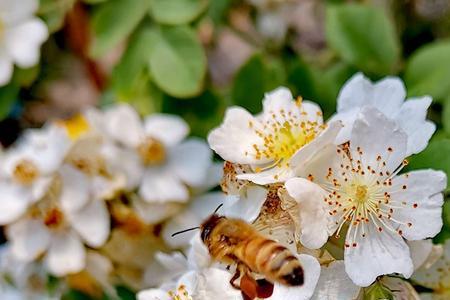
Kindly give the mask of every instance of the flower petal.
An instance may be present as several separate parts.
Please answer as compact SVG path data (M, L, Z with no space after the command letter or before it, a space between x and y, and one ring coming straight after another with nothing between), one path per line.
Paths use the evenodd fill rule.
M426 120L427 111L432 101L431 97L426 96L418 99L410 99L404 103L395 119L397 123L408 135L408 144L406 156L418 153L425 149L428 144L428 142L436 129L436 125L432 122Z
M376 171L380 164L379 157L386 162L385 170L392 173L402 162L406 156L407 138L407 134L397 126L394 121L388 119L378 110L372 107L364 107L361 111L356 120L352 131L350 145L350 151L353 158L359 158L364 164L364 166L370 166Z
M393 178L392 185L388 191L393 202L402 207L394 210L393 218L404 223L399 229L403 231L402 236L409 240L419 240L435 236L441 230L443 223L441 215L442 213L443 197L442 193L447 184L447 177L442 171L426 170L420 170L411 172Z
M144 290L139 292L137 295L137 300L169 300L173 299L169 294L167 291L160 289L147 289L149 290Z
M137 201L133 201L133 207L141 219L148 224L157 224L174 215L182 209L182 204L173 202L155 203L149 203L139 199L135 200Z
M86 251L79 237L73 232L61 232L52 236L51 244L46 257L46 265L50 273L56 276L63 276L72 273L76 273L85 268Z
M218 206L226 201L226 196L221 192L212 192L207 194L197 197L191 201L186 209L182 212L170 219L162 231L162 236L165 242L172 248L179 248L188 246L190 241L195 234L195 231L189 232L172 237L171 236L172 234L181 230L198 226L210 215L211 215Z
M141 185L139 189L139 194L147 203L162 203L171 201L174 202L186 202L189 198L189 192L187 188L179 178L169 170L162 168L154 167L156 168L149 168L145 171Z
M118 141L131 148L137 147L144 137L144 129L142 123L138 114L130 105L126 104L118 104L109 109L105 113L105 125L108 135L117 141Z
M187 123L181 118L177 116L173 115L163 114L153 114L145 118L144 125L146 135L156 138L160 141L165 145L169 147L177 144L183 140L189 133L189 127Z
M60 173L62 181L62 188L60 197L61 205L65 211L74 211L78 210L84 206L89 200L89 180L85 174L72 167L68 165L65 165L61 168Z
M268 299L279 300L277 299L290 300L306 300L311 298L314 292L320 276L321 271L320 269L320 265L316 258L310 255L300 254L298 257L301 263L304 270L304 284L299 287L289 287L279 284L275 284L273 293L271 297L267 298Z
M109 235L110 229L110 217L105 203L101 200L94 200L78 211L70 213L68 216L72 226L80 235L89 246L96 248L102 246L106 241Z
M356 286L351 280L345 272L345 268L344 261L335 261L326 267L322 267L320 277L314 294L311 300L327 300L350 299L356 299L360 291L360 287Z
M170 156L169 168L185 183L190 186L200 186L205 181L208 170L212 163L212 152L206 143L199 139L191 138L172 148Z
M379 109L386 117L391 117L396 114L404 100L406 95L404 84L399 78L393 77L386 77L382 80L374 84L361 73L358 73L345 83L338 96L338 104L337 109L338 113L357 107L369 106L373 106Z
M223 124L209 133L208 138L208 142L212 150L213 150L225 160L235 163L246 164L257 164L270 162L270 159L266 159L263 157L260 159L256 159L256 152L253 145L263 145L263 139L258 136L255 130L262 130L262 126L259 121L254 118L249 112L242 108L238 107L232 107L227 109Z
M285 183L285 187L288 193L298 204L299 219L300 241L305 247L312 249L317 249L323 246L327 242L330 232L328 225L329 221L328 207L323 200L327 194L320 186L305 179L301 178L292 178Z
M361 237L356 240L356 246L351 245L345 248L344 257L346 272L355 284L361 286L369 286L380 275L395 273L400 273L408 279L413 271L413 264L410 255L409 248L405 242L399 234L384 230L380 232L371 224L366 225L366 237ZM347 236L347 241L353 237Z
M228 217L242 219L249 223L251 223L256 220L266 199L268 191L266 188L259 186L249 186L245 191L240 197L229 197L224 204L223 210L223 214Z
M282 182L294 177L294 173L292 169L282 166L283 167L276 166L272 168L265 171L261 171L256 173L248 173L240 174L235 177L241 180L247 180L260 185L264 185L273 183Z
M192 295L193 299L200 300L222 299L235 300L241 300L242 298L241 292L232 287L229 282L231 280L232 274L224 270L216 268L209 268L201 271L197 276L196 281L189 273L180 278L179 283L187 286L188 291L190 287L193 290Z
M32 16L37 10L39 6L39 0L23 0L19 2L15 0L2 0L0 3L0 19L6 24L16 24Z
M11 225L7 229L7 233L11 243L11 250L13 255L21 261L31 262L44 252L48 247L50 240L50 233L42 222L36 219L25 219L25 218Z
M427 240L408 241L407 243L410 249L411 256L413 263L415 271L416 270L426 262L432 251L433 247L433 245L432 240L429 239Z
M23 68L28 68L37 64L39 60L40 50L41 45L48 37L48 30L44 22L37 18L33 18L20 24L6 29L4 39L6 48L10 56L15 62L19 66Z
M0 203L0 224L3 225L8 224L18 219L21 215L25 213L31 201L31 194L29 190L21 186L14 184L10 182L0 181L0 190L2 191L2 195Z
M8 54L5 53L5 51L0 49L0 86L3 86L7 84L11 79L13 72L13 63L12 58L10 58Z

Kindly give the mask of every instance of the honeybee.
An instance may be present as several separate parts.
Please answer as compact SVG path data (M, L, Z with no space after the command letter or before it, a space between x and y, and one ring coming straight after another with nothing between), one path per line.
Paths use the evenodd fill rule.
M230 281L233 287L241 290L243 295L244 299L265 298L270 297L273 291L273 283L277 282L289 286L299 286L303 284L304 280L303 268L297 257L288 249L276 241L267 238L256 230L249 224L242 220L224 217L214 213L200 225L201 235L201 239L208 249L212 258L219 262L230 265L237 262L236 272ZM257 273L265 277L265 279L255 280L251 273ZM241 277L240 286L235 285L235 281Z

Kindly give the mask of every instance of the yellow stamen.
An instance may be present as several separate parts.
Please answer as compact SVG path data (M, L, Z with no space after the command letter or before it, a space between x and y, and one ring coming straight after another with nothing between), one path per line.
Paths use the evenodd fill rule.
M158 165L164 162L166 158L166 153L164 145L156 139L151 137L147 137L138 147L137 150L141 158L145 165L150 166Z
M61 121L58 121L57 124L65 128L68 135L71 140L76 140L81 136L90 130L90 126L85 117L81 114L78 114L73 117L69 119Z
M39 176L39 171L37 167L33 162L26 159L23 159L16 165L13 171L13 178L20 183L26 185L33 183L35 179Z

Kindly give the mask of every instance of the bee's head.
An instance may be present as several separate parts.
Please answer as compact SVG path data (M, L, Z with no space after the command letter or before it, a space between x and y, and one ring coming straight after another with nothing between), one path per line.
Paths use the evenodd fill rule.
M214 228L218 225L221 220L225 218L225 217L217 215L218 214L213 214L201 224L200 228L201 232L201 238L204 243L207 244L207 240L209 239L210 235Z

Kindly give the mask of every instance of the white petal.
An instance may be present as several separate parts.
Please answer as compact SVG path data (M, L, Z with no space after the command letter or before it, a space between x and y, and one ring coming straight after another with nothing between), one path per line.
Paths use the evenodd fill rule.
M78 211L70 213L68 216L72 226L80 235L89 246L96 248L102 246L106 241L109 235L110 229L110 220L108 211L105 203L101 200L94 200Z
M355 284L361 286L369 286L380 275L395 273L400 273L408 279L413 271L413 266L408 246L399 234L390 232L386 229L380 232L371 224L366 227L366 237L361 237L357 242L356 247L351 246L345 249L344 257L346 272ZM350 238L347 235L347 240Z
M450 265L450 241L448 238L444 245L444 253L437 262L430 267L424 266L416 271L412 277L414 281L426 287L434 289L441 289L446 286L448 291L450 279L450 273L444 270L448 270L448 266Z
M432 240L420 240L416 241L408 241L407 243L410 249L411 256L415 270L422 266L427 260L431 253L433 248L433 245Z
M331 233L328 227L329 219L327 204L323 200L327 194L320 186L305 179L301 178L294 178L289 180L285 183L285 187L290 196L298 203L300 216L299 221L300 228L298 228L301 243L306 247L312 249L317 249L323 246L327 241L330 233Z
M29 190L21 186L14 184L10 182L0 181L0 189L2 193L0 204L0 224L3 225L8 224L18 219L21 215L25 213L31 201L31 194Z
M199 139L191 138L174 147L171 149L169 167L183 182L190 186L200 186L205 181L208 170L212 163L212 152L206 143Z
M408 147L406 155L418 153L425 149L428 144L428 142L436 129L436 125L432 122L426 120L427 111L432 101L431 97L424 97L417 99L410 99L404 103L395 119L397 123L408 135Z
M289 287L279 284L275 284L274 289L272 296L266 299L277 300L281 299L286 300L306 300L311 298L313 294L319 279L321 271L319 263L315 257L308 255L302 254L298 256L304 270L304 284L299 287Z
M227 109L222 125L210 132L208 136L208 142L212 150L213 150L225 160L235 163L246 164L266 163L271 160L263 158L260 159L256 159L256 152L253 145L259 146L263 145L263 139L258 136L255 130L262 130L262 126L257 119L252 116L249 112L242 108L238 107L232 107Z
M137 147L144 137L144 131L142 123L138 114L130 105L126 104L119 104L112 107L105 112L105 123L106 129L109 135L114 139L122 143L128 147L132 148Z
M382 277L381 284L391 291L393 295L395 300L423 300L423 298L419 296L417 292L411 284L407 281L401 278L395 277L386 277Z
M193 290L192 297L197 300L225 299L230 300L241 300L242 298L241 292L232 287L229 282L232 276L232 274L224 270L216 268L209 268L204 270L199 274L197 276L196 280L189 278L190 274L189 273L181 278L178 282L187 286L187 290L189 291L189 286Z
M338 113L357 107L369 106L373 106L377 108L381 111L388 117L391 117L397 113L405 98L406 93L404 85L402 81L395 77L387 77L380 81L374 84L360 73L358 73L351 78L343 87L338 96L338 105L337 109Z
M181 118L177 116L173 115L163 114L153 114L145 119L144 126L146 135L156 138L160 141L165 145L169 147L177 144L183 140L187 136L189 132L189 127L187 123Z
M255 173L250 173L240 174L235 177L241 180L248 180L254 183L261 185L271 184L272 183L283 182L295 176L293 169L286 167L280 167L276 166L268 170Z
M206 177L202 183L201 185L193 187L192 190L193 190L193 194L200 194L210 190L211 189L217 186L218 186L221 181L224 174L223 169L223 163L217 162L212 162L209 167L207 171Z
M0 50L0 86L3 86L7 84L11 79L13 72L13 62L9 55L5 53L1 48Z
M392 181L392 186L388 191L392 199L400 208L394 209L393 218L405 223L399 227L401 228L403 237L409 240L418 240L433 237L440 231L443 224L441 215L442 213L443 197L442 193L446 186L447 182L447 176L441 171L423 170L413 171L403 175L394 177ZM408 223L412 224L410 227Z
M200 270L211 266L213 261L209 253L208 249L201 239L199 231L190 241L190 247L187 253L187 264L190 269Z
M175 273L182 273L187 271L187 261L185 257L179 252L174 252L170 254L168 254L161 252L157 252L155 255L155 259L160 263L166 268L172 272Z
M60 198L61 204L64 210L69 211L74 211L78 210L84 206L89 200L89 191L90 185L89 180L85 174L72 167L68 165L64 165L60 171L62 182L62 188Z
M53 181L53 177L44 177L44 176L37 179L33 183L31 187L32 200L35 201L39 200L46 194L50 187Z
M15 24L28 18L34 14L37 10L39 6L39 0L21 0L20 2L15 0L2 0L0 3L0 18L4 23L9 24Z
M298 150L292 157L290 162L292 169L294 169L296 173L302 173L302 169L314 156L325 148L331 146L329 145L334 145L336 138L342 127L341 122L331 122L328 126L321 134L308 144Z
M8 227L8 236L11 242L11 250L14 256L23 261L29 262L34 260L46 250L50 241L50 233L42 222L36 219L25 219L25 218L13 224Z
M242 219L249 223L251 223L256 220L266 199L268 191L266 188L259 186L249 186L240 197L229 197L224 204L223 210L223 214L228 217Z
M148 224L156 224L174 215L181 210L183 204L171 202L157 203L148 203L142 200L138 199L139 200L133 201L133 207L142 220Z
M322 268L318 284L317 285L315 293L311 299L314 300L327 300L352 299L356 299L360 291L360 287L354 285L350 278L348 276L345 271L344 261L336 261L327 266Z
M86 251L79 237L74 232L61 232L52 236L51 245L46 257L46 264L49 272L56 276L63 276L72 273L76 273L85 268Z
M351 133L353 128L354 123L361 109L362 108L356 107L355 108L346 110L337 114L333 115L328 121L328 123L336 122L339 121L341 122L343 127L342 128L339 132L339 134L337 135L335 143L338 145L345 143L349 141L351 137Z
M172 298L168 293L167 291L160 289L147 289L149 290L144 290L139 292L137 295L137 300L171 300Z
M39 60L40 50L41 45L48 37L48 30L44 22L37 18L34 18L6 30L4 38L5 42L5 46L11 58L15 61L17 65L23 68L28 68L37 64Z
M361 157L360 159L366 167L370 165L376 171L380 162L376 160L381 155L382 161L386 162L386 170L392 173L402 162L406 156L407 138L407 134L397 126L394 121L388 119L378 110L372 107L364 107L356 120L351 134L350 149L352 157L355 158ZM363 153L359 154L358 148Z
M290 112L296 118L301 119L300 110L293 98L290 90L284 87L280 87L268 93L266 93L263 102L263 113L262 118L265 120L263 121L272 123L277 121L281 124L285 123L285 119L280 112L283 111L286 113Z
M162 236L165 242L172 248L179 248L187 246L192 238L195 234L195 231L183 233L173 237L170 236L176 232L186 229L198 226L210 215L214 212L217 207L225 202L227 198L222 192L212 192L196 198L191 201L185 211L177 215L168 221L162 232Z
M174 174L167 169L154 167L156 168L149 168L145 171L141 185L139 189L139 194L143 199L149 203L179 202L186 202L189 198L189 191L182 181Z

